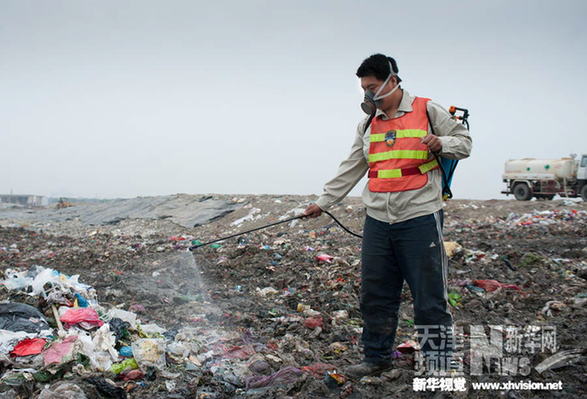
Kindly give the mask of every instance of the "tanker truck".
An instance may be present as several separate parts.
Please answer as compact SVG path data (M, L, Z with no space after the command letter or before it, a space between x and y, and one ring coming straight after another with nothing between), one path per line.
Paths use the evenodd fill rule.
M508 186L502 193L507 195L513 194L516 200L525 201L535 198L540 199L552 200L556 194L569 198L582 196L583 201L587 201L587 154L583 154L579 159L573 153L571 157L556 159L542 159L526 158L506 161L503 177L503 181Z

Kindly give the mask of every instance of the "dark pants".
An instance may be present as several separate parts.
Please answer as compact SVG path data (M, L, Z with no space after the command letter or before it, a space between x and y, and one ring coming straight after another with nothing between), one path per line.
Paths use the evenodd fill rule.
M452 317L448 309L447 286L447 270L448 260L444 251L442 236L442 210L433 214L414 218L403 222L392 224L382 222L367 216L364 227L362 250L362 266L361 309L364 325L361 341L364 347L365 361L375 363L390 361L398 322L398 314L404 280L408 283L414 302L415 324L419 329L419 333L429 336L421 349L424 355L432 350L438 350L443 345L439 338L439 330L452 329Z

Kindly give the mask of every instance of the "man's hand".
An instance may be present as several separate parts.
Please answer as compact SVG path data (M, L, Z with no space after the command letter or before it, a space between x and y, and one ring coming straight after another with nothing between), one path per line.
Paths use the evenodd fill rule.
M441 140L435 135L429 134L427 135L421 139L421 143L425 144L429 147L430 151L435 153L440 151L441 149L442 151L442 145Z
M307 217L314 218L318 217L322 214L322 210L318 205L314 204L310 204L305 210L302 214Z

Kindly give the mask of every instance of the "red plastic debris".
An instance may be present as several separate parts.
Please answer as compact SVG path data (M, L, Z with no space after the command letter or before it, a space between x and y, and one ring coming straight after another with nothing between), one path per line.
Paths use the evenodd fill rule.
M125 381L141 379L144 377L144 373L140 370L138 369L134 369L132 370L127 371L129 372L124 372L120 374L120 378L121 378Z
M266 345L270 350L277 351L279 349L279 345L276 341L272 340L269 340Z
M412 340L408 340L397 346L397 351L401 352L402 353L412 353L416 351L418 347L418 344L414 341Z
M316 256L315 255L315 259L320 262L322 262L331 263L334 258L335 257L325 254L321 254Z
M246 359L256 353L252 346L248 345L243 346L234 346L226 350L224 356L230 359Z
M491 292L496 290L499 288L503 288L514 289L520 291L522 290L519 286L512 284L508 284L500 283L499 281L495 280L474 280L472 285L482 288L488 292Z
M61 322L63 323L66 328L76 324L83 323L87 326L93 327L95 326L100 327L105 323L100 320L98 314L94 309L90 308L69 308L60 318Z
M302 371L313 375L314 377L318 378L322 378L327 371L331 371L336 369L336 367L332 365L323 363L315 363L310 365L301 367Z
M323 325L323 320L322 316L312 316L314 317L309 317L304 320L304 326L311 329L314 329L318 327L322 327Z
M42 352L43 348L47 342L47 339L37 338L32 339L26 338L19 342L10 353L11 356L18 357L38 354Z
M186 238L181 236L173 236L169 237L170 242L171 241L175 241L175 242L179 241L183 241L187 239Z

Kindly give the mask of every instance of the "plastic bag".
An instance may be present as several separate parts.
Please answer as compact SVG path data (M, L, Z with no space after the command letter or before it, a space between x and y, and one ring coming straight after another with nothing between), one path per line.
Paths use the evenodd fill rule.
M120 309L113 309L108 312L107 316L108 320L116 318L120 319L123 321L128 322L133 329L136 329L138 321L137 319L137 315L135 313L127 311Z
M81 323L81 327L101 327L105 323L101 321L96 311L92 308L71 308L66 310L64 314L60 317L60 321L63 322L65 327L68 328L73 325Z
M36 338L36 334L28 333L20 331L16 332L11 331L7 330L0 330L0 354L3 355L8 354L18 343L24 339L29 338ZM51 332L48 330L49 334Z
M491 292L496 290L499 288L507 288L514 289L520 291L522 290L519 286L512 284L508 284L500 283L499 281L495 280L474 280L473 283L476 286L484 289L488 292Z
M125 371L129 370L138 369L139 367L135 359L131 358L132 359L127 359L122 362L113 364L110 368L110 371L114 373L115 374L119 374Z
M64 382L59 382L42 390L37 399L86 399L87 397L83 391L80 387L72 383Z
M118 399L127 399L127 395L123 388L118 387L107 382L104 377L91 377L86 379L86 381L95 386L98 391L104 396L109 398Z
M317 261L322 262L331 263L334 258L335 257L325 254L320 254L316 256L315 257L315 258Z
M165 367L166 363L165 354L165 341L161 339L144 338L146 339L140 339L132 343L132 350L135 358L140 368L144 370L148 367L154 367L160 370Z
M43 330L49 330L50 328L43 314L34 307L26 304L18 303L2 303L0 306L0 330L21 331L29 333L39 333Z
M89 357L91 367L96 370L100 371L104 371L110 368L112 364L110 355L104 352L100 352L96 351L92 338L89 333L81 332L76 343L76 351Z
M115 348L116 342L115 334L110 331L108 324L103 324L94 334L92 340L96 350L108 352L112 358L114 360L118 359L118 353Z
M64 363L71 360L72 356L73 348L74 344L78 337L76 336L70 336L59 342L54 342L47 350L43 352L44 361L44 365L46 366L57 363L58 364Z
M28 338L19 342L10 353L11 356L18 357L31 355L35 355L41 353L43 349L47 342L47 340L40 338L36 338L32 339Z

